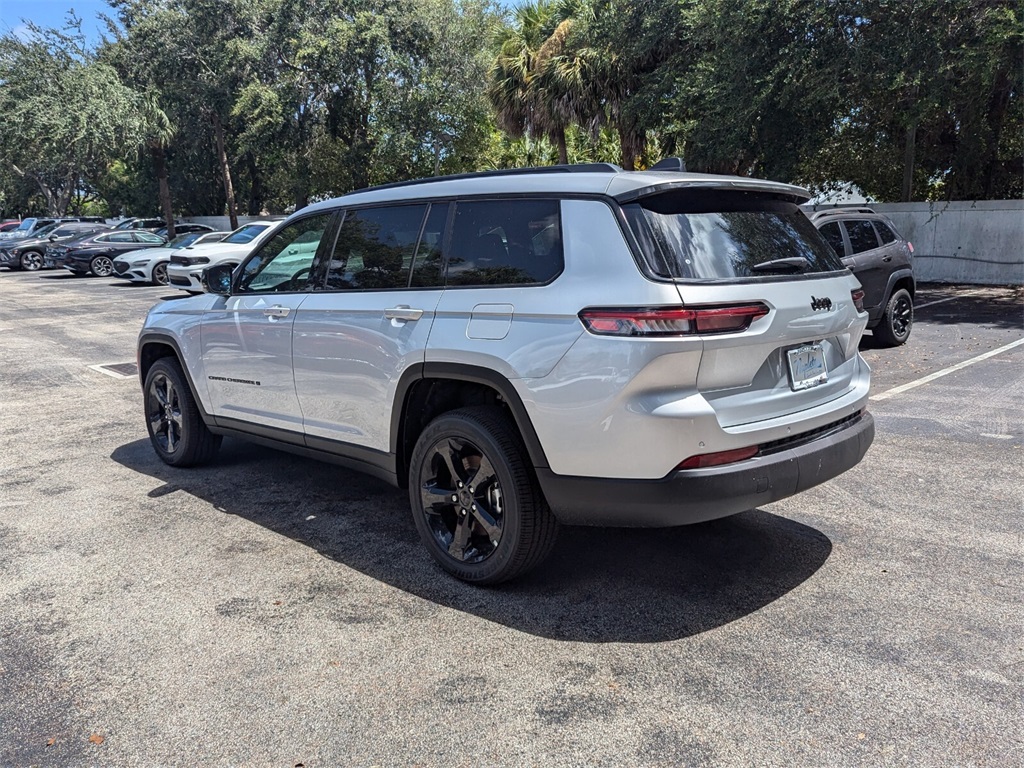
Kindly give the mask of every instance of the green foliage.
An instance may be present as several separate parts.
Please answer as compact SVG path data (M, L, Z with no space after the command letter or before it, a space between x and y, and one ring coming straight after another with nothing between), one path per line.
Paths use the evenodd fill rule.
M114 68L96 60L85 50L81 35L31 27L26 39L7 33L0 38L0 155L5 159L5 170L35 185L49 214L64 214L75 197L83 201L112 158L123 156L126 147L134 147L143 132L143 104L138 94L121 82Z
M1021 103L1024 27L1020 3L997 0L532 0L507 11L487 0L112 0L107 37L95 51L88 51L71 17L67 31L34 30L27 40L0 36L0 204L5 210L62 212L101 196L111 211L152 214L159 208L179 214L223 214L231 193L249 213L287 210L371 184L480 169L567 162L611 161L640 169L669 154L682 154L691 170L764 176L825 189L852 183L876 199L1018 197L1024 194L1024 108Z

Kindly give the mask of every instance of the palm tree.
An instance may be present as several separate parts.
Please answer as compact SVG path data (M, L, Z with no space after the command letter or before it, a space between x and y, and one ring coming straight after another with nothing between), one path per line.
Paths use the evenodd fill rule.
M144 95L143 110L145 125L145 146L150 155L158 181L161 210L168 229L167 235L169 240L175 237L173 209L169 187L166 160L166 149L174 138L175 131L166 113L160 108L157 96L151 92Z
M579 5L571 0L537 0L536 4L520 6L516 10L513 24L500 30L497 39L498 53L492 68L488 97L495 108L499 127L514 138L540 135L547 136L558 148L560 163L567 163L566 128L573 124L596 124L595 117L599 108L588 80L589 65L583 52L572 48L571 37L574 22L571 15Z

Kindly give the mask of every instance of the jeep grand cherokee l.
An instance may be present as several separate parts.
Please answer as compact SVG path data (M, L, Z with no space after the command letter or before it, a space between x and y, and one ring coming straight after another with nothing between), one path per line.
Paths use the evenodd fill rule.
M516 576L543 560L553 545L559 523L625 526L675 526L729 515L786 497L829 479L859 463L874 437L873 419L866 409L870 372L857 350L867 320L859 284L797 206L809 196L802 188L760 180L665 171L630 172L602 164L473 174L376 187L310 206L278 225L238 267L214 266L202 276L207 294L153 307L140 334L138 352L146 421L156 454L169 465L183 467L212 461L223 435L232 435L356 468L408 489L413 519L426 548L443 569L469 582L494 583Z

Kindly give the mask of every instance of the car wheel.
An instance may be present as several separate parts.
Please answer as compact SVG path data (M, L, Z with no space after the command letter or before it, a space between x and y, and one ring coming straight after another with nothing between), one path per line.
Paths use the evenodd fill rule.
M409 488L414 520L422 541L442 568L462 580L478 584L493 584L508 580L539 564L549 553L557 536L558 524L542 494L527 459L526 449L515 427L505 413L498 407L472 407L445 413L431 422L419 437L412 455Z
M168 276L167 272L168 262L160 262L153 267L152 274L152 282L156 285L168 285Z
M41 269L43 264L43 257L39 252L33 251L25 251L20 258L20 266L23 270L30 271L36 271Z
M90 263L90 270L93 275L100 277L107 277L113 274L114 269L112 260L109 256L101 255L93 258Z
M884 313L879 323L873 331L874 336L886 346L898 346L904 344L909 338L913 323L913 302L908 290L900 289L893 293L887 305Z
M144 402L147 426L152 445L160 458L170 466L187 467L209 462L215 457L221 442L221 437L210 432L206 426L179 363L173 358L165 357L155 362L147 374L144 387Z

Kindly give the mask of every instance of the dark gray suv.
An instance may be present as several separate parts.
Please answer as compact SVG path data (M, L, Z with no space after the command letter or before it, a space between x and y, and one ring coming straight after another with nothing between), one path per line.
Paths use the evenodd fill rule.
M873 331L875 339L886 346L900 346L909 339L913 322L913 298L917 287L913 272L913 245L899 234L890 219L866 207L824 210L809 214L813 223L859 280L865 293L864 305L869 315L868 329Z

